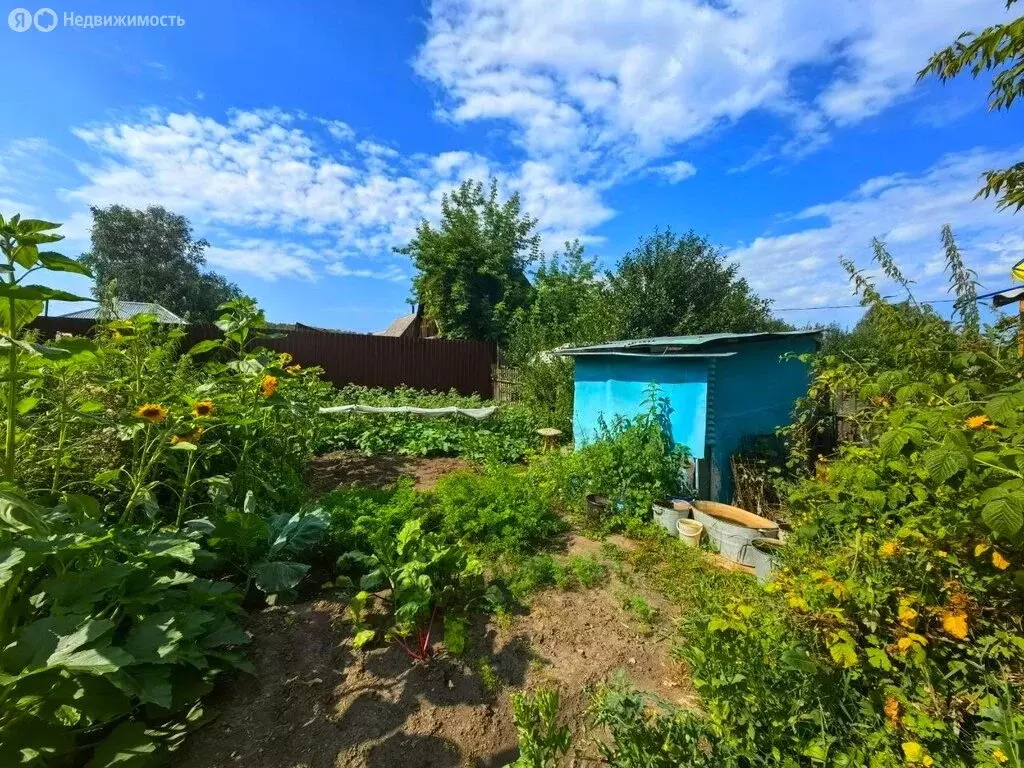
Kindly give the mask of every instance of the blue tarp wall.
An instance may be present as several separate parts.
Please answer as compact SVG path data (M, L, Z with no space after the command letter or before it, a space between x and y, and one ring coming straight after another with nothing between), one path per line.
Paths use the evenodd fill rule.
M659 396L668 398L670 407L669 418L672 439L677 444L686 445L695 458L704 458L707 418L708 362L706 358L669 358L614 356L576 357L575 364L574 414L574 438L576 445L584 445L596 437L601 416L610 424L615 416L634 417L643 411L650 384L655 381L659 387Z
M649 384L657 382L660 395L669 399L669 419L673 441L687 446L696 459L707 458L710 475L710 499L731 502L732 490L730 456L737 451L744 436L772 434L776 429L789 423L796 399L806 394L810 379L809 367L797 360L780 360L784 354L814 352L817 340L809 335L784 338L704 346L698 352L736 352L731 357L681 358L616 355L576 356L575 360L574 438L577 445L584 445L596 436L600 417L609 422L617 415L632 417L642 412Z

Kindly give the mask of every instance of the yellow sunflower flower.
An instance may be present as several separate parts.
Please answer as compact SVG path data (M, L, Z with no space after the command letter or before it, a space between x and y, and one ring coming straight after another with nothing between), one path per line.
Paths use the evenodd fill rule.
M1008 756L1000 748L996 748L992 754L993 760L1001 764L1008 762Z
M282 366L287 366L293 359L291 354L287 352L283 352L279 354L279 364Z
M302 366L299 364L295 364L289 366L285 368L286 372L293 375L298 373L302 370Z
M275 392L278 385L278 379L274 376L268 375L263 378L261 385L261 390L264 397L267 398L271 397Z
M942 626L944 631L948 634L957 639L962 640L966 639L969 631L967 619L967 615L961 611L946 612L942 616Z
M154 424L162 423L167 417L168 411L163 405L148 403L139 407L136 412L136 416L146 420Z
M197 418L201 418L211 416L215 411L215 404L211 401L208 400L204 401L199 401L195 403L192 412Z
M1009 560L1007 559L997 551L993 551L992 556L992 563L998 570L1006 570L1010 564Z
M976 415L978 416L973 416L966 419L965 424L969 430L978 430L986 428L992 423L986 415Z

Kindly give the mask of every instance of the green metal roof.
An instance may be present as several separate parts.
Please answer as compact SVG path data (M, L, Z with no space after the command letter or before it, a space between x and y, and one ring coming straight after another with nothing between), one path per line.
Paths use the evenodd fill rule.
M639 354L670 354L678 348L698 349L702 347L767 340L790 337L809 336L819 336L823 331L817 330L788 331L751 333L721 333L681 336L669 336L608 342L569 349L559 350L559 354L570 356L586 354L612 354L616 353ZM705 356L698 351L695 356Z

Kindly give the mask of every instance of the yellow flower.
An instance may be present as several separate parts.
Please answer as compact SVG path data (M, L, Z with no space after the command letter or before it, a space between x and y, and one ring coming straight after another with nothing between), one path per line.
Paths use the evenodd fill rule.
M302 366L299 364L295 364L285 368L286 372L292 374L296 374L302 370Z
M913 628L915 624L915 621L919 614L916 610L907 605L905 605L900 607L899 616L900 623L907 628Z
M902 745L902 749L907 762L914 763L920 762L925 755L923 747L918 742L904 742Z
M879 549L879 554L885 557L894 557L899 551L899 542L894 540L889 540L883 544Z
M1001 764L1006 763L1009 758L1000 748L996 748L992 754L992 759Z
M998 570L1006 570L1011 563L997 551L993 551L992 558L992 563Z
M948 634L960 640L964 640L968 635L968 630L967 615L960 611L945 612L942 616L942 626L944 631Z
M166 408L159 404L152 404L148 403L139 407L136 412L136 416L146 420L154 424L158 424L162 422L166 419L168 412Z
M980 543L975 546L974 552L974 556L979 557L986 552L989 548L989 544Z
M975 430L986 428L992 423L986 415L976 415L978 416L973 416L966 419L965 424L968 429Z
M263 396L267 398L271 397L276 390L278 383L278 379L274 376L266 375L261 382L261 388Z
M215 411L215 404L211 401L208 400L204 401L199 401L194 404L193 413L198 419L212 415Z
M933 765L934 761L930 755L926 754L922 760L922 764L927 768Z
M293 359L291 354L287 352L283 352L279 354L279 364L282 366L287 366Z
M887 718L894 727L898 727L900 723L900 701L894 697L888 697L885 703L884 710Z

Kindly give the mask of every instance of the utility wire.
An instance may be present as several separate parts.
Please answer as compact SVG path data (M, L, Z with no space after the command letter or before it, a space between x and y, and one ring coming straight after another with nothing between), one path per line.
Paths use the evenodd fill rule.
M803 307L777 308L772 307L771 311L776 312L806 311L857 308L863 308L863 304L856 304ZM924 300L914 300L918 304L929 304L956 303L959 299L947 298L946 299ZM975 297L975 301L979 301L1021 286L1014 286L1013 288L996 291L980 295ZM885 300L898 298L897 295L890 295L881 297Z

